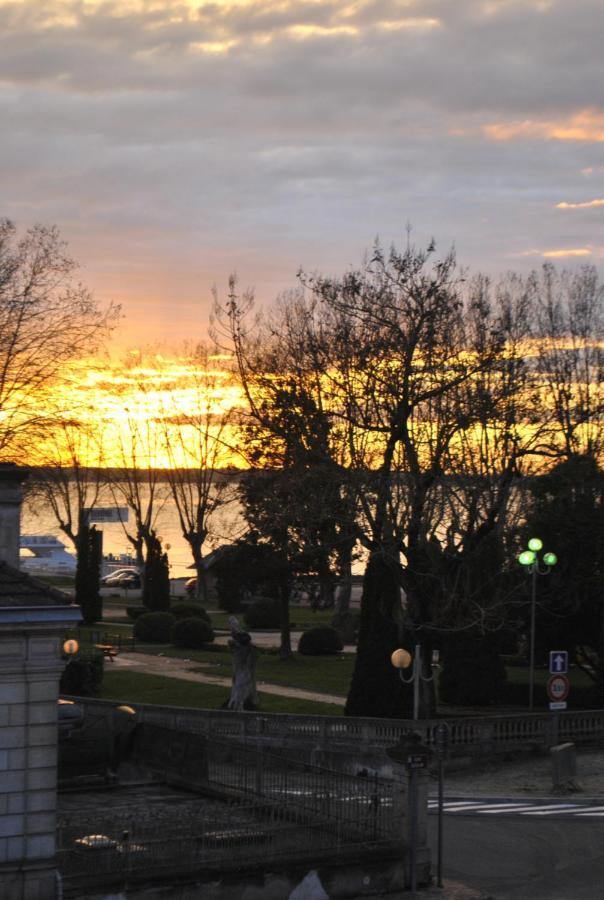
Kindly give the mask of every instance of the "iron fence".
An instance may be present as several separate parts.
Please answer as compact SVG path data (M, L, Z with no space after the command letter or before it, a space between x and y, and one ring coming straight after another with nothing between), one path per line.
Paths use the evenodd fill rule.
M117 886L140 880L187 878L206 873L302 861L336 860L376 854L393 856L400 852L401 821L395 823L394 784L384 779L352 776L288 759L250 747L212 740L203 742L206 759L200 761L203 778L195 783L199 795L188 801L156 807L149 805L135 808L135 800L118 803L120 791L107 794L108 805L99 810L73 811L58 818L58 862L67 897L78 897L90 885ZM170 777L172 749L167 743L166 769L157 773ZM153 765L161 767L160 758L156 756Z
M252 795L274 805L295 810L297 815L328 825L341 841L358 840L374 842L389 839L397 827L393 820L395 782L374 776L353 775L309 764L238 744L209 741L207 745L207 774L208 786L221 792Z

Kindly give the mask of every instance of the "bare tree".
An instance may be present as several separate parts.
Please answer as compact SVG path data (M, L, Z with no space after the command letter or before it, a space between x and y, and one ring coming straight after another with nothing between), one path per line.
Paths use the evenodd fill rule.
M161 467L166 461L162 429L158 425L156 413L160 414L160 407L150 409L149 400L155 388L149 376L149 366L145 367L144 355L128 356L124 361L122 375L122 389L124 393L124 415L116 436L115 455L119 464L110 468L110 488L115 504L125 503L132 513L134 528L122 522L125 537L133 548L137 564L143 571L148 550L157 541L157 526L158 518L169 497L169 488Z
M567 459L583 455L602 460L604 451L604 286L600 285L596 269L592 266L584 266L575 272L563 271L559 273L549 263L538 273L533 273L526 288L532 293L537 310L537 319L535 331L537 350L537 365L542 384L541 408L552 412L558 429L552 452Z
M251 470L270 470L270 477L242 479L241 496L250 529L273 546L280 558L289 560L290 577L284 579L280 595L282 610L282 656L289 652L288 606L290 589L294 575L310 577L319 584L319 606L333 606L336 580L344 584L339 597L340 613L346 613L350 599L352 558L356 539L356 497L345 461L346 453L346 428L337 427L333 413L325 404L321 377L308 350L307 332L315 316L314 304L308 304L301 290L284 294L270 312L253 317L254 298L250 292L239 295L234 277L230 279L227 303L215 302L215 335L233 355L236 371L248 406L240 421L239 449Z
M31 455L30 460L35 466L32 479L32 493L43 500L49 507L60 529L77 549L78 533L85 517L85 512L96 504L103 489L109 483L105 463L101 427L94 429L75 420L66 419L59 423L54 423L52 429L47 432L43 445Z
M187 358L188 377L186 385L181 385L179 391L171 390L164 404L161 422L168 463L167 478L183 536L190 546L197 578L197 599L204 604L208 601L208 593L204 563L204 547L211 533L215 513L234 498L231 478L222 471L233 461L229 430L232 413L225 401L227 371L218 371L207 348L200 345Z
M339 279L307 278L304 283L322 303L323 315L313 351L331 388L330 404L349 425L351 463L359 469L373 472L369 491L361 497L370 553L364 580L357 661L347 703L348 714L397 716L404 713L404 695L388 658L403 636L403 621L409 643L422 642L425 658L430 659L430 635L423 626L431 620L430 600L423 581L427 545L426 523L431 520L435 486L444 468L446 454L456 434L465 426L458 403L460 389L492 366L502 351L502 336L494 321L480 344L472 346L467 331L463 295L452 254L430 265L433 248L419 252L409 245L401 253L393 248L387 255L378 245L365 265ZM404 528L395 519L393 505L393 485L404 485ZM401 586L406 592L406 609L401 608Z
M0 220L0 456L27 460L28 450L57 418L55 398L60 384L65 384L70 361L97 350L119 318L119 307L111 305L101 309L86 289L75 281L77 265L69 256L56 228L37 225L19 237L14 224L7 220Z

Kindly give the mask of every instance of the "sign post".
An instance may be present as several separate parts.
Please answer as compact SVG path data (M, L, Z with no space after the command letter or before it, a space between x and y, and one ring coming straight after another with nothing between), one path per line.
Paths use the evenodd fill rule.
M567 708L566 700L568 696L570 688L568 677L565 675L551 675L548 681L547 688L548 696L550 701L549 706L550 710L563 710Z
M547 690L549 701L549 708L553 711L565 710L567 707L567 699L570 689L570 685L568 677L568 651L564 650L555 651L550 651L549 658L549 667L550 675L547 685Z
M416 895L417 883L417 854L418 820L418 802L417 771L426 768L427 762L427 758L425 754L419 753L411 753L407 756L406 765L410 775L411 826L410 843L410 888L412 897Z
M426 769L431 750L421 743L421 735L415 731L401 737L397 745L386 749L387 755L398 763L404 766L407 773L409 789L408 803L409 817L409 867L410 889L411 896L416 896L417 886L418 824L418 776L421 771Z
M443 834L443 799L444 771L444 761L447 751L449 736L449 727L447 723L440 723L436 726L435 733L435 742L436 752L438 759L438 835L437 858L437 887L443 888L442 877Z
M568 651L564 650L559 651L550 651L549 656L549 671L552 675L557 674L568 675Z

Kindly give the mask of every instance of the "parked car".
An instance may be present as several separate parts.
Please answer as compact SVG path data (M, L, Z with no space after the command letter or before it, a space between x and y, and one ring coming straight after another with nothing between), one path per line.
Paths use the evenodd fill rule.
M101 581L102 586L109 587L130 588L137 589L141 589L141 579L140 575L136 570L122 571L119 570L104 577Z
M191 578L186 581L184 587L185 591L189 598L193 598L196 596L197 588L197 576Z
M101 577L100 581L101 585L108 583L112 583L115 578L125 575L136 575L140 577L139 570L135 567L124 567L122 568L116 569Z

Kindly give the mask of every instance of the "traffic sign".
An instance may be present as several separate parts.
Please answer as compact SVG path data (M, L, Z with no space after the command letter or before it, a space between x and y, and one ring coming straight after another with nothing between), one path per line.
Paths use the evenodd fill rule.
M416 769L421 769L426 768L427 764L427 755L419 753L421 754L411 754L407 756L407 768L411 770Z
M565 675L551 675L547 684L547 690L550 701L557 702L565 701L568 696L570 688L569 678Z
M567 701L551 701L549 704L550 711L566 710L567 706Z
M549 652L549 668L550 674L559 674L566 675L568 672L568 651L564 650L555 650Z

